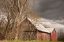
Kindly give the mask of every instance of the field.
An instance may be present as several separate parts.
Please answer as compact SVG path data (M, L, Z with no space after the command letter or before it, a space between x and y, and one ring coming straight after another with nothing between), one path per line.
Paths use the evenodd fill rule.
M0 41L1 42L63 42L61 41L37 41L35 40L31 41L27 41L15 40L2 40L4 41Z

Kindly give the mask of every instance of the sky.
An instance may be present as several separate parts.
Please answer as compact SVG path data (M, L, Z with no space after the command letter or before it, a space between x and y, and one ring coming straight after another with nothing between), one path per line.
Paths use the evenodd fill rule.
M44 22L47 22L46 24L48 23L48 25L51 25L52 27L54 27L54 28L64 28L64 0L31 0L31 4L36 12L40 12L40 15L43 19ZM32 2L34 2L32 3ZM34 3L34 4L33 3Z

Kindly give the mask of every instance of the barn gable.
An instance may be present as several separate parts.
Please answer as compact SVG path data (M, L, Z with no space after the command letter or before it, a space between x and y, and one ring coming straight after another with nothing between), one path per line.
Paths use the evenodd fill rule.
M55 28L51 33L51 39L53 40L57 40L57 36Z
M19 40L36 40L37 38L37 30L35 26L26 18L20 25L19 28L19 36L18 34L19 38L18 36Z

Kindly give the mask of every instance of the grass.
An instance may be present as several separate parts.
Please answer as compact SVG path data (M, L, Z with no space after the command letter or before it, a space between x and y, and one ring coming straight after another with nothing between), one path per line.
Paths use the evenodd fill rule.
M38 41L34 40L30 41L26 41L16 40L9 40L6 42L63 42L61 41Z
M63 42L61 41L36 41L38 40L27 41L15 40L2 40L4 41L0 41L1 42Z

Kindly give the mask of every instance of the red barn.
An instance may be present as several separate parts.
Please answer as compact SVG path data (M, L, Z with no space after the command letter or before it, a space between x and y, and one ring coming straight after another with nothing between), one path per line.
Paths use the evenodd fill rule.
M57 40L57 35L56 35L56 31L55 28L45 28L41 23L38 23L39 22L35 23L36 22L28 18L28 19L32 24L35 25L35 27L37 28L37 40ZM35 23L35 24L34 23Z
M52 40L56 41L57 39L57 37L56 32L54 28L45 28L50 32L42 31L39 30L37 34L38 38L37 36L37 40Z

